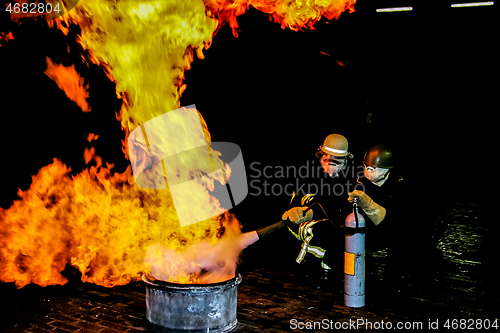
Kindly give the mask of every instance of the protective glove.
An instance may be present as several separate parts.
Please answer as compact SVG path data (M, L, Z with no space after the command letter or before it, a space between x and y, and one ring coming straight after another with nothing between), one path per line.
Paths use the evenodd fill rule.
M351 204L352 203L354 202L354 198L357 198L359 207L363 209L369 206L372 201L372 199L362 191L354 190L354 191L347 194L349 195L348 200Z
M367 195L361 191L355 190L352 192L348 193L349 197L348 196L348 201L352 203L354 200L354 198L358 198L358 205L365 213L375 225L379 224L385 219L386 213L386 209L376 203Z
M308 207L303 206L305 207L296 207L292 208L284 213L282 216L282 220L284 220L288 219L295 224L299 224L312 220L313 216L313 212L314 211L310 210L304 215L303 211L307 209Z

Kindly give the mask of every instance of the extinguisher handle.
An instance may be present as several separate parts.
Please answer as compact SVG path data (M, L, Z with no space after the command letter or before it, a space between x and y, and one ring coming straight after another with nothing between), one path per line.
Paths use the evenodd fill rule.
M353 202L353 210L355 218L356 224L356 228L359 228L358 210L358 198L356 197L354 197Z

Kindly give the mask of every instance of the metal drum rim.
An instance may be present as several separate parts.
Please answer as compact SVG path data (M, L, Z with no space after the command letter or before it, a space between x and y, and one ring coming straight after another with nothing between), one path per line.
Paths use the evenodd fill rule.
M171 291L191 291L189 292L198 291L205 291L213 289L225 289L234 287L241 283L242 279L241 275L237 271L234 278L224 281L215 283L205 284L184 284L174 283L156 279L150 275L142 274L142 281L150 288Z

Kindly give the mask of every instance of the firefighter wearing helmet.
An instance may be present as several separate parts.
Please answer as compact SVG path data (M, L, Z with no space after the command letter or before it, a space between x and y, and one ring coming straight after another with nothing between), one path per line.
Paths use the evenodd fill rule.
M368 251L386 249L388 260L383 280L387 285L387 289L400 293L413 284L427 287L434 282L434 275L439 266L435 253L437 237L432 229L432 208L425 205L422 195L425 195L418 186L410 184L408 179L404 180L399 170L399 165L392 150L388 146L381 144L376 144L367 150L363 160L365 177L357 180L365 187L363 191L355 190L349 194L348 200L352 201L354 197L358 197L358 203L367 221L371 220L373 224L368 226L366 241L366 247Z
M392 150L388 147L381 144L377 144L368 149L365 154L363 162L364 166L364 174L367 179L361 182L359 178L357 182L364 185L365 191L355 190L349 194L348 201L352 203L354 198L358 198L359 206L373 223L373 224L378 225L383 222L387 214L387 205L391 204L387 201L394 196L394 187L404 179L395 175L390 178L391 171L394 167ZM367 194L367 192L375 196L375 200Z
M297 246L296 261L306 276L320 279L320 283L328 278L332 269L338 270L339 276L342 272L343 248L343 234L337 226L343 225L345 218L353 208L345 199L346 194L354 188L356 181L353 167L351 163L353 156L349 151L347 138L339 134L332 134L327 136L322 145L319 146L315 156L319 161L319 165L313 168L317 173L312 172L305 178L300 179L290 202L291 208L284 212L282 219L291 221L288 228L294 238L300 241Z

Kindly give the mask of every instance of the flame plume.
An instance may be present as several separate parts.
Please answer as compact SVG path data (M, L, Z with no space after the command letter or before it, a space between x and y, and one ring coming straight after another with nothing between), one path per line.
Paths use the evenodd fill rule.
M127 283L145 273L151 273L171 282L190 283L216 282L233 277L238 254L246 245L237 220L228 212L192 225L180 228L170 191L141 189L136 185L130 167L123 173L113 172L113 164L104 163L93 148L84 152L85 162L94 164L75 176L70 177L71 169L58 160L40 170L28 191L18 191L19 199L7 210L0 209L0 281L15 282L19 288L32 282L42 286L67 283L61 273L68 263L78 268L84 281L109 287ZM125 133L123 152L129 160L128 134L149 120L180 107L179 100L185 88L184 72L190 68L195 52L200 60L204 57L203 50L211 46L213 35L227 22L237 36L237 18L251 6L271 15L271 19L293 30L312 27L321 17L336 18L345 10L353 11L354 0L156 0L129 0L125 1L97 0L80 0L76 7L63 16L53 19L49 23L67 34L73 23L82 27L79 40L92 62L104 68L109 78L116 83L117 94L123 101L118 118ZM212 216L224 211L216 198L209 196L216 180L224 184L231 171L215 151L211 167L222 171L212 178L196 168L197 155L171 163L164 168L195 170L196 185L204 189L195 199L210 204L195 208L209 210ZM74 68L55 65L48 59L47 75L58 83L59 87L86 112L91 111L86 99L92 86L86 86ZM150 152L163 151L177 147L179 138L156 140ZM186 134L200 136L210 145L210 134L202 116L198 113L203 132ZM89 142L99 138L90 133Z
M67 97L76 103L81 108L83 112L90 112L91 110L86 100L89 96L88 91L88 85L84 86L84 81L75 70L74 65L67 67L60 65L53 64L50 58L47 57L47 68L45 72L47 76L57 83L58 87L66 93Z
M270 19L275 22L281 24L281 28L289 28L294 31L306 28L313 29L314 24L324 16L329 19L337 19L341 13L347 10L351 13L354 12L354 5L357 0L205 0L209 13L219 18L220 22L228 22L233 30L233 36L238 37L238 28L237 17L245 13L247 9L251 6L266 14L270 14Z

